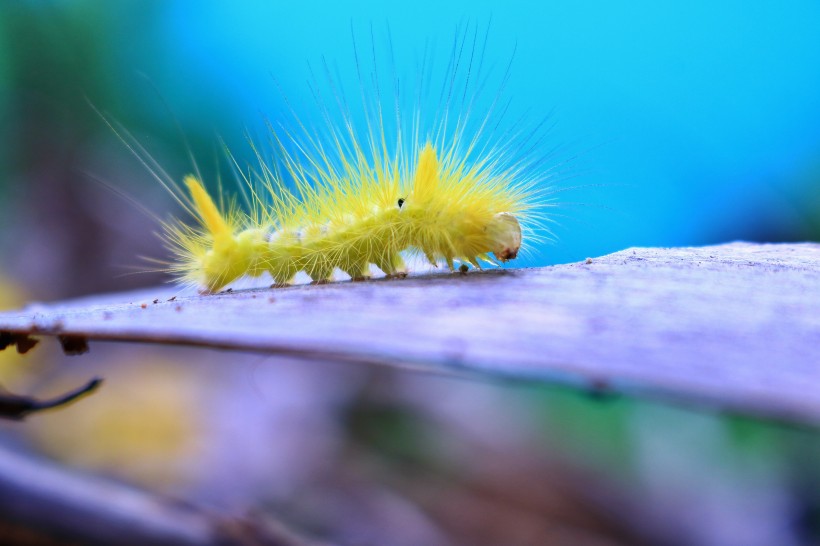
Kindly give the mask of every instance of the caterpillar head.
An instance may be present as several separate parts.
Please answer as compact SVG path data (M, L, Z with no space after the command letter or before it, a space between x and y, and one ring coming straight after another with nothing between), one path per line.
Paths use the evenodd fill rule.
M522 234L521 227L518 221L512 214L505 212L501 212L495 214L486 229L489 239L495 244L491 251L499 261L505 262L516 258L522 242Z
M492 253L498 261L505 262L516 258L522 243L522 231L518 219L507 209L516 201L504 190L506 186L486 177L477 176L463 165L452 168L442 168L432 144L428 142L420 153L413 180L413 185L406 198L398 199L398 205L401 213L413 226L412 244L423 251L432 262L443 257L450 265L454 258L477 264L477 259L489 259L487 254Z

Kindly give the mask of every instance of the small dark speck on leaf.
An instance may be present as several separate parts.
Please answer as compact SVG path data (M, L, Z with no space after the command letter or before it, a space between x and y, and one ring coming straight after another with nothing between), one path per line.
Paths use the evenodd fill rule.
M231 288L229 288L224 292L228 293L232 293L233 291L233 289Z
M468 272L469 268L466 264L461 264L459 268L459 272L462 274L466 274Z
M63 351L66 355L80 355L88 352L89 350L88 339L82 336L58 336L58 339L61 344Z
M159 299L154 299L152 303L155 304L159 303Z
M176 300L176 296L171 297L168 301L171 302L175 301Z

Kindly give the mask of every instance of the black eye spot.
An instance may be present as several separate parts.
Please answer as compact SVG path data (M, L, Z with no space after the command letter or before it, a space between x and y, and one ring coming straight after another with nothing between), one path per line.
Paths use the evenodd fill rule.
M404 204L405 200L404 198L399 198L398 201L398 207L401 208L402 208L403 204Z

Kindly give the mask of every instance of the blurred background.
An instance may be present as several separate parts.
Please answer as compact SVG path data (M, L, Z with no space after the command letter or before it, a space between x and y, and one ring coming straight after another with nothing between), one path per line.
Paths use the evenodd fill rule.
M556 240L532 251L526 265L562 264L635 246L697 245L741 240L764 241L820 241L820 3L636 2L491 2L335 3L0 0L0 308L152 285L168 280L160 273L140 273L140 256L163 257L156 221L177 212L168 196L104 120L120 124L177 180L192 170L189 152L208 179L230 178L220 140L243 162L253 158L245 136L265 142L265 121L290 123L285 96L301 117L315 107L308 85L326 58L337 82L356 85L353 44L395 54L401 85L414 89L418 59L427 50L444 66L456 32L490 26L484 61L495 68L487 88L498 88L508 59L514 59L503 96L511 101L509 118L549 119L543 156L555 148ZM0 352L0 385L20 394L52 395L99 373L108 379L101 392L64 410L35 416L23 424L0 423L0 443L11 448L227 512L260 508L314 535L349 544L626 544L765 545L820 544L820 441L812 431L622 398L603 400L556 388L474 382L351 366L319 365L219 353L94 345L91 355L69 360L43 346L24 357Z

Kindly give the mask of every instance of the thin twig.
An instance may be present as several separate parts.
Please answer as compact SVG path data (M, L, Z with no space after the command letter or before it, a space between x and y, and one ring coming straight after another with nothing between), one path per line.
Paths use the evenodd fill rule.
M102 382L102 378L94 378L85 385L69 392L51 399L43 400L39 400L31 397L16 395L9 393L0 387L0 418L16 420L21 420L32 413L64 406L79 399L80 398L90 394L98 388Z

